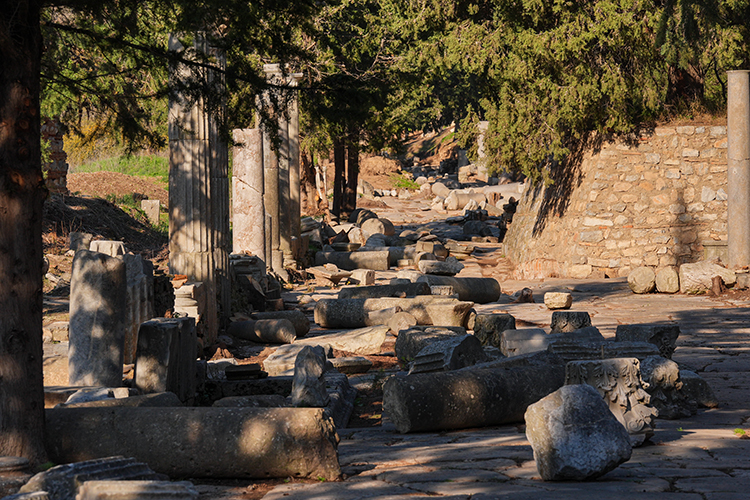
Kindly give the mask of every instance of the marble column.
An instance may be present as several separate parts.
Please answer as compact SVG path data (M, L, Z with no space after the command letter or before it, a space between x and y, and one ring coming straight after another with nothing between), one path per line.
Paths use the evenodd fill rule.
M290 200L290 226L292 245L294 253L294 260L302 258L299 254L301 209L300 204L300 152L299 129L299 108L296 90L294 97L290 103L288 108L289 112L288 129L290 168L289 166ZM292 84L296 87L302 75L293 75L293 79Z
M264 263L268 262L266 255L266 233L265 208L263 198L264 192L263 141L261 129L234 129L233 134L233 140L238 145L233 148L233 175L232 179L233 195L233 253L243 253L248 252L260 258Z
M221 139L218 128L218 117L207 112L204 97L193 101L179 94L169 100L169 141L170 163L169 188L170 272L187 275L190 280L203 282L206 295L205 329L207 338L203 342L208 345L215 340L219 325L219 314L228 315L230 298L228 275L229 224L228 195L228 161L227 146ZM177 65L173 70L173 78L184 79L191 77L191 69L184 65ZM168 42L170 51L182 52L184 48L173 34ZM205 41L197 34L195 49L211 52ZM220 78L209 73L205 78L208 85L224 85ZM214 54L220 60L220 54Z
M728 198L728 253L729 267L734 269L750 266L750 70L727 71L728 98L727 127L728 149L727 153L728 167L728 180L727 184Z

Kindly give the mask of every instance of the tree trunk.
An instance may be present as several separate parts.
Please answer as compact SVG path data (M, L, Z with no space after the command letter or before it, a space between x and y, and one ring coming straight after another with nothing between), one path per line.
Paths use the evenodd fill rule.
M340 218L344 203L345 177L344 179L345 169L345 148L343 142L338 139L334 141L334 175L333 198L333 213L336 218Z
M300 157L301 159L301 171L300 175L301 191L301 202L302 212L307 215L313 215L318 213L318 204L316 188L316 175L314 165L314 159L312 153L302 149Z
M345 194L344 211L348 214L356 209L357 197L357 192L359 165L359 141L356 133L351 135L347 149L347 182Z
M0 309L2 316L0 323L0 455L22 456L37 464L46 460L43 438L44 422L44 404L42 358L42 209L46 191L41 169L39 104L41 45L40 20L40 2L36 0L0 0L0 124L0 283Z

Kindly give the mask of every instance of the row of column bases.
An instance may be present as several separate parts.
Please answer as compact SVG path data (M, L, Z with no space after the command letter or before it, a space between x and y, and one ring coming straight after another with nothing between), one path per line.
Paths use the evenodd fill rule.
M286 279L285 267L295 267L299 249L300 227L299 123L296 95L285 95L301 78L300 74L287 75L286 80L278 64L264 65L267 78L273 85L272 89L258 99L258 106L270 106L272 100L288 103L287 110L278 116L280 147L273 149L273 135L258 124L256 129L234 130L233 183L233 227L230 233L229 208L228 147L220 133L219 127L221 108L208 111L204 101L175 98L169 102L169 154L170 160L169 193L170 272L187 275L190 280L203 282L206 295L205 328L208 343L214 341L219 329L231 313L230 253L249 253L263 260L269 270ZM196 37L193 48L222 61L222 55L215 52L201 37ZM223 76L218 73L203 75L209 85L223 85ZM176 36L170 36L169 50L186 53ZM172 69L178 76L189 76L190 68L178 65ZM278 92L279 96L271 96L269 92Z

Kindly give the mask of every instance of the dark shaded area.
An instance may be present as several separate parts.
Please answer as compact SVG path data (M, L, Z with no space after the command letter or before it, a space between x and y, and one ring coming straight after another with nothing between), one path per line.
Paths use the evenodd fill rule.
M145 219L145 215L138 214L143 220L136 219L109 201L99 198L85 198L70 196L52 196L44 203L43 226L43 232L55 234L60 237L66 237L72 231L88 232L103 239L123 241L127 249L135 253L139 253L150 259L155 257L168 242L168 237L152 228Z
M590 150L597 154L600 150L605 138L600 134L591 132L571 147L571 152L562 162L552 161L548 171L552 184L538 183L530 194L535 202L541 196L542 200L532 234L537 237L544 231L548 219L552 216L560 217L564 215L569 206L571 195L574 189L580 185L583 179L583 174L581 168L585 153Z

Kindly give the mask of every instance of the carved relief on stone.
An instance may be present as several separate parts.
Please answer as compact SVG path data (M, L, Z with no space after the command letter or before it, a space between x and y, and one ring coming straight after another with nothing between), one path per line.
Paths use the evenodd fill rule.
M613 358L601 360L586 360L569 362L566 366L566 385L585 384L595 387L602 396L612 412L629 433L634 446L638 446L653 435L654 424L653 418L658 416L658 412L650 403L650 396L644 389L649 386L641 378L639 360L635 358Z
M670 360L676 348L676 342L680 332L680 327L677 325L632 324L634 325L618 325L616 332L616 341L635 341L648 342L657 346L661 355Z
M647 391L650 395L652 404L659 412L660 418L669 419L675 419L688 417L696 412L698 406L686 398L682 391L683 384L681 380L679 367L676 363L661 356L652 356L643 360L641 364L642 377L648 384Z

